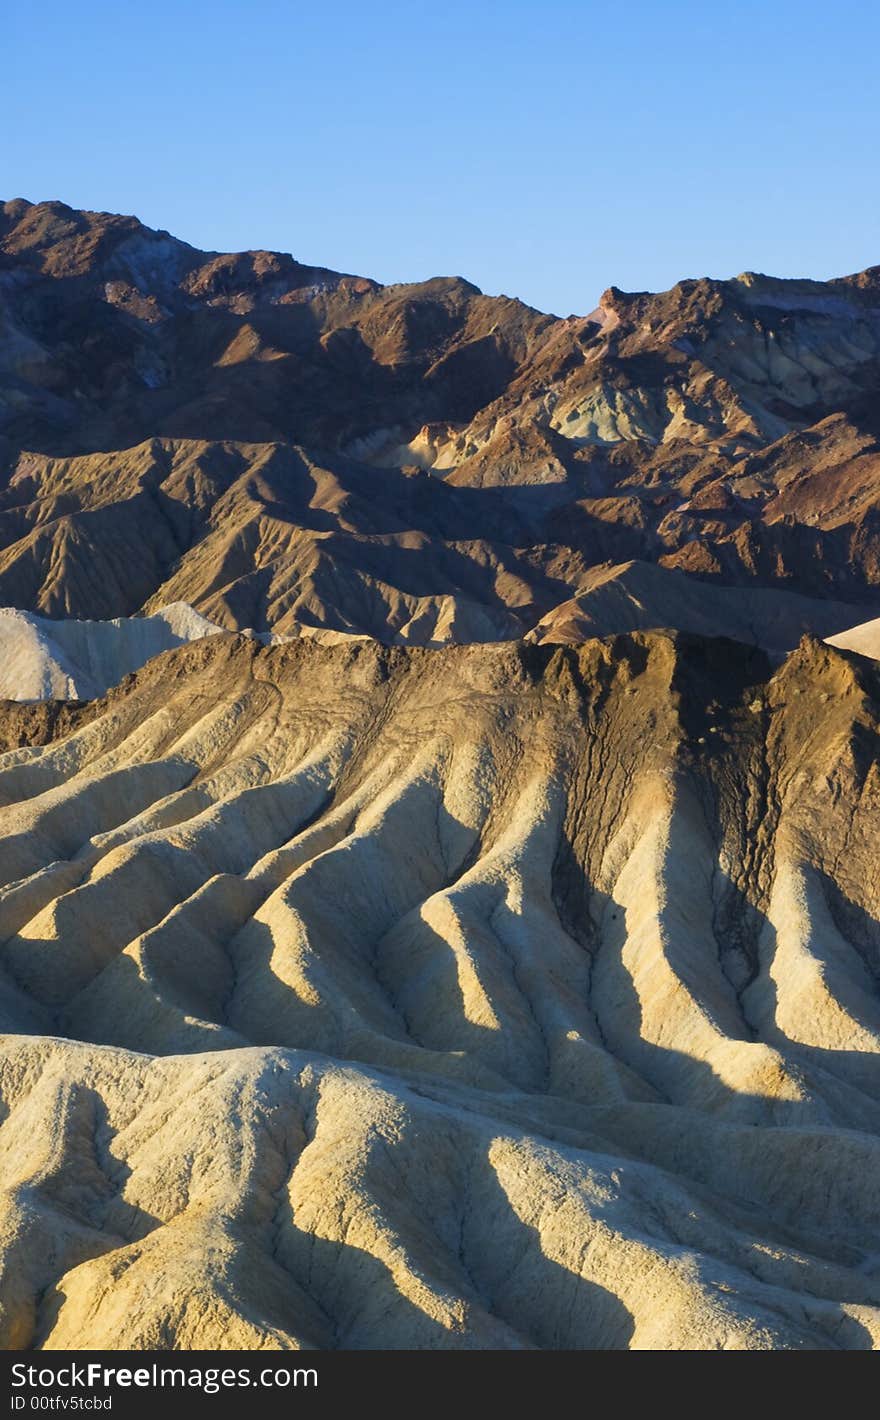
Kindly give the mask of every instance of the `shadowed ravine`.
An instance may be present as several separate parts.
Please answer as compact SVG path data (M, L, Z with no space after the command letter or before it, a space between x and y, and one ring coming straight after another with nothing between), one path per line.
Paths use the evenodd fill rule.
M808 639L780 666L750 647L678 634L636 633L568 648L504 643L430 650L362 644L261 646L240 636L213 636L157 657L98 702L49 715L42 707L8 707L0 769L0 960L4 1030L0 1179L3 1189L2 1345L18 1347L458 1347L867 1348L880 1340L880 1005L880 893L874 856L880 812L876 757L880 678L873 664Z

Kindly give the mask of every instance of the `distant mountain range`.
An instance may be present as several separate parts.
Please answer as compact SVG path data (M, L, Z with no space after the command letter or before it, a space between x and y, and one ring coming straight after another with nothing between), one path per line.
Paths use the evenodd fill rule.
M210 255L127 218L19 201L6 204L0 222L0 603L53 617L112 619L182 600L227 629L321 629L418 644L505 639L574 623L560 609L591 592L597 569L644 562L718 587L748 587L849 604L852 613L815 608L814 630L823 635L880 615L880 268L832 282L784 281L749 274L730 281L687 280L661 295L607 291L593 314L556 320L508 298L489 298L458 277L387 288L267 252ZM729 598L712 594L718 632L742 636L742 621L724 619ZM780 644L794 644L810 617L800 601ZM665 625L663 606L648 601L640 625Z

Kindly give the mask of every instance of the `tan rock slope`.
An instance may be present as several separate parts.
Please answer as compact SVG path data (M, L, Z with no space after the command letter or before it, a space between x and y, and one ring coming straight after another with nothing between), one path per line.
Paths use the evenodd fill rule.
M808 640L775 671L760 652L715 639L638 633L574 647L470 646L438 651L209 638L160 656L103 700L70 712L56 739L0 759L4 1045L0 1069L3 1211L2 1340L12 1346L866 1348L880 1337L878 1230L880 888L874 857L880 807L876 760L880 683L871 664Z

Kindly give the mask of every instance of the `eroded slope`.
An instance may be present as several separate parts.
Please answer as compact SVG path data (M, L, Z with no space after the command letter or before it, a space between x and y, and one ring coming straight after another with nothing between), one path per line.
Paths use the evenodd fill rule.
M735 644L637 633L577 647L472 646L430 651L213 638L159 657L97 705L69 713L51 743L9 751L0 762L4 1043L4 1336L8 1345L863 1347L878 1338L878 1054L877 681L872 665L808 641L779 669Z

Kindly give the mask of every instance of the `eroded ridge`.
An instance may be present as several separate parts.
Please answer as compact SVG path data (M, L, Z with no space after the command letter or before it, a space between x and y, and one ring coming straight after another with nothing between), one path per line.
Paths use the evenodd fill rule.
M99 702L47 718L10 706L16 735L40 740L0 756L0 961L5 1038L0 1078L3 1207L2 1344L10 1346L872 1347L880 1331L878 1212L880 886L872 858L880 810L876 755L880 679L872 664L808 640L780 667L735 643L641 633L564 648L503 644L432 651L367 644L262 646L238 637L211 638L160 656Z

